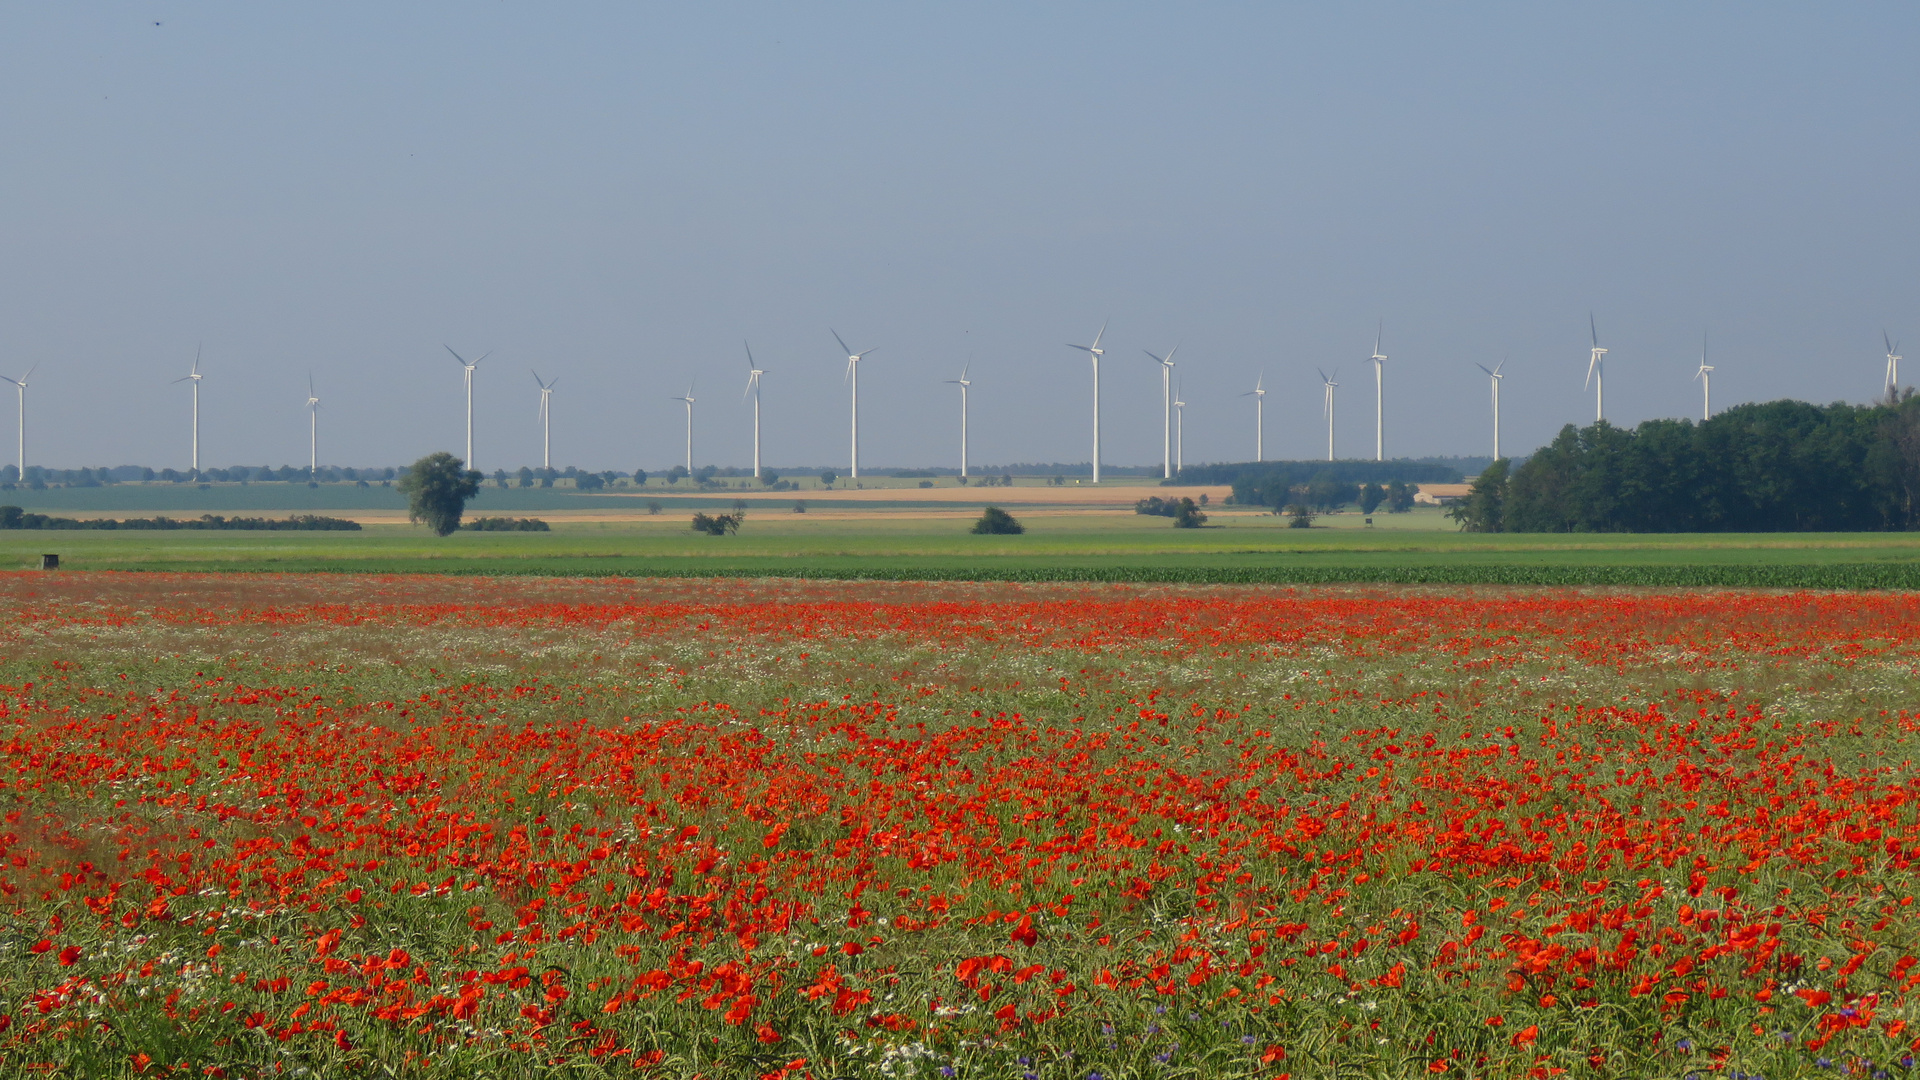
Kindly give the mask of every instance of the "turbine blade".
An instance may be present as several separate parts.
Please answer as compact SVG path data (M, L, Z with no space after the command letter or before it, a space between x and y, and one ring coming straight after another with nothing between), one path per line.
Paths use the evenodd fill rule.
M1097 333L1093 343L1092 349L1098 349L1105 330L1108 324L1104 320L1100 331Z
M743 343L749 364L750 370L754 368L754 359L751 351L750 344L743 338Z
M830 327L830 333L832 333L836 340L840 345L844 354L853 355L852 350L847 346L842 338Z
M464 359L459 354L443 343L443 346L457 362L464 367L469 366Z
M1597 338L1597 326L1595 323L1593 314L1590 310L1590 331L1593 347L1598 347Z
M964 382L967 379L970 368L970 362L963 366L963 371L960 380Z
M1384 321L1382 318L1377 326L1376 339L1376 343L1374 351L1375 356L1379 356L1382 336L1383 336Z
M1891 354L1895 351L1895 347L1891 341L1887 332L1883 327L1883 341L1886 345L1887 354Z
M1148 350L1143 349L1143 353L1147 355L1157 363L1165 364L1166 360Z
M1492 370L1487 368L1482 364L1476 363L1476 367L1491 376L1495 373Z

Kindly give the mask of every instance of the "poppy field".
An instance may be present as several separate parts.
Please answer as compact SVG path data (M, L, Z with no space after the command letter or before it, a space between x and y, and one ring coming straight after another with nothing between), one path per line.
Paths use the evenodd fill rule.
M1758 1077L1905 1075L1920 1054L1920 771L1915 768L1920 597L1904 594L1465 588L575 580L150 574L0 574L0 1075L110 1076L976 1077L1027 1080L1330 1077Z

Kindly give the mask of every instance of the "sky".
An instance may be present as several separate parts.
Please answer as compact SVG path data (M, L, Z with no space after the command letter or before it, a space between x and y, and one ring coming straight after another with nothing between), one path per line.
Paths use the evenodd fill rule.
M1154 353L1177 346L1188 463L1253 458L1255 380L1266 389L1266 457L1324 455L1322 368L1335 376L1338 456L1373 454L1373 338L1381 321L1387 456L1485 455L1493 434L1484 365L1504 362L1502 449L1521 454L1595 415L1586 375L1590 311L1605 347L1608 420L1699 415L1701 337L1707 337L1715 409L1746 400L1868 401L1884 383L1883 328L1920 357L1919 7L1909 4L659 4L110 3L0 6L0 373L30 378L28 462L56 467L189 464L188 367L201 352L202 465L305 463L309 373L318 391L321 463L391 466L464 443L462 373L444 347L487 358L476 371L477 467L540 465L537 371L555 386L553 464L656 471L681 459L685 392L693 384L696 464L748 465L752 448L744 340L764 369L763 441L769 466L845 465L849 438L845 359L828 328L873 354L859 368L864 467L956 465L961 368L969 364L973 463L1088 461L1092 406L1086 344L1105 323L1101 410L1107 464L1159 462L1163 395ZM0 407L0 459L12 460L14 418Z

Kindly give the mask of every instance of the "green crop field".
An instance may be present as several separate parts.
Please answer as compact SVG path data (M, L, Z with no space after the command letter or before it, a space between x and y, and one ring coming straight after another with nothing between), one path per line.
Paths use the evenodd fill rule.
M1174 530L1164 518L1022 511L1030 531L1020 536L970 536L966 516L895 513L869 504L861 513L751 513L739 535L714 538L689 531L684 510L635 521L573 521L557 517L550 533L461 533L443 539L408 525L371 525L356 533L0 531L0 568L37 567L41 553L58 553L66 570L113 570L530 574L537 575L678 576L765 575L840 578L1222 582L1388 582L1920 588L1920 537L1907 534L1477 535L1454 532L1436 511L1378 518L1371 529L1355 514L1323 518L1331 527L1298 530L1267 514L1216 513L1217 528Z

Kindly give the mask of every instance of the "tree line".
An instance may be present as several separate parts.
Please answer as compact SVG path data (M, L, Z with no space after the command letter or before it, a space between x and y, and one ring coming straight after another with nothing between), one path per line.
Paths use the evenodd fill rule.
M1602 421L1581 429L1567 424L1553 441L1516 468L1502 460L1483 471L1451 515L1469 532L1695 532L1907 530L1920 526L1920 400L1909 391L1903 398L1866 405L1839 403L1823 406L1790 400L1738 405L1704 421L1653 419L1628 430Z
M17 506L0 506L0 530L229 530L252 531L359 531L362 525L352 520L307 514L295 515L285 518L235 517L208 514L192 519L178 519L166 517L118 519L107 518L79 519L28 512Z

